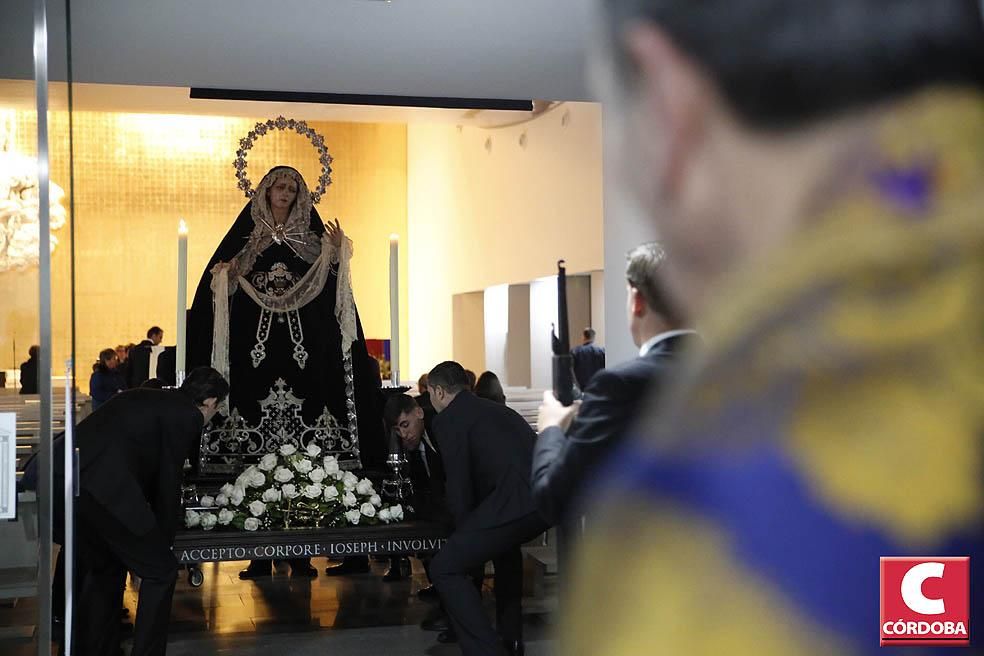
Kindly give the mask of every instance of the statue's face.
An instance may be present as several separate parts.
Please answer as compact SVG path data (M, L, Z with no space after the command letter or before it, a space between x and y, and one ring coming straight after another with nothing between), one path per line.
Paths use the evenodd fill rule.
M281 211L288 212L296 199L298 191L298 187L296 182L292 178L285 176L276 179L267 191L268 201L272 212Z

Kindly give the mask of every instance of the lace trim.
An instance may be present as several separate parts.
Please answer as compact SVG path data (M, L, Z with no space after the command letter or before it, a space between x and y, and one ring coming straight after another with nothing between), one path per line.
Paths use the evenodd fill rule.
M302 176L292 169L286 168L276 168L266 175L261 182L252 200L251 215L255 223L247 244L236 258L240 261L239 269L244 275L251 271L259 254L268 248L272 243L283 243L293 250L300 258L309 263L313 263L320 254L321 249L318 237L310 229L312 202L310 192ZM278 228L269 207L267 197L267 191L274 182L283 177L291 178L298 186L296 201L285 223Z
M349 354L351 350L351 345L357 338L357 325L350 263L354 253L353 245L351 239L345 238L339 250L332 248L333 254L337 261L337 279L335 313L340 329L342 338L342 354Z
M267 294L259 291L241 275L235 276L238 284L262 310L257 332L257 344L251 353L254 368L265 358L265 344L273 314L287 314L292 341L295 345L293 357L301 368L307 364L307 353L302 347L303 335L298 311L313 300L322 291L330 273L337 272L335 316L340 328L342 357L350 357L352 344L357 338L356 312L351 282L351 261L353 246L349 238L344 239L341 249L336 249L324 235L321 254L309 271L289 290L281 295ZM212 366L231 383L229 372L229 297L236 289L229 283L233 267L228 263L217 263L212 270L212 281L214 321L213 330ZM337 266L332 266L332 259L337 259Z

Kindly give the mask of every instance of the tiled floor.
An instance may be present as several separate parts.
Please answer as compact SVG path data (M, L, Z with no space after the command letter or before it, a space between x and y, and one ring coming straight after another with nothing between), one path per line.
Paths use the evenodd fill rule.
M456 646L437 644L434 633L421 631L418 624L433 611L435 604L417 599L415 592L426 583L419 561L413 561L414 575L411 580L386 584L381 580L388 564L375 561L369 574L327 578L322 572L316 580L290 578L287 564L279 565L272 577L255 581L239 581L237 573L246 563L205 564L205 581L202 587L193 589L182 575L173 602L168 652L172 656L227 653L270 656L274 647L280 655L298 656L327 653L337 656L360 654L450 656L460 653ZM34 600L22 600L14 609L0 607L0 653L9 656L37 654L37 645L28 635L37 615ZM549 623L555 604L549 580L544 599L524 599L524 628L528 656L544 656L550 652ZM124 600L133 613L136 603L136 590L128 586ZM491 614L494 599L487 580L486 602ZM314 564L322 571L327 561L315 559Z

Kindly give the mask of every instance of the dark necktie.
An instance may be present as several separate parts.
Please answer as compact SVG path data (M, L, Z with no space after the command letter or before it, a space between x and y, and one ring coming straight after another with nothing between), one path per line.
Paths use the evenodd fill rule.
M425 445L422 441L418 448L418 452L428 479L430 478L431 474L428 461L427 462L426 449Z

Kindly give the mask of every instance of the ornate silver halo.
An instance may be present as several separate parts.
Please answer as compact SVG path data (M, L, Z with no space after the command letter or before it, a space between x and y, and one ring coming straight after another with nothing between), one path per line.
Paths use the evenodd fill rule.
M273 130L287 131L292 130L309 139L318 152L322 171L317 187L311 192L311 199L313 204L318 204L327 188L331 183L331 164L333 160L326 147L324 137L312 128L308 126L306 122L293 119L287 119L279 115L276 119L271 119L264 122L258 122L245 138L240 139L239 148L236 153L237 157L234 163L238 185L248 199L255 195L255 190L247 174L247 155L258 138Z

